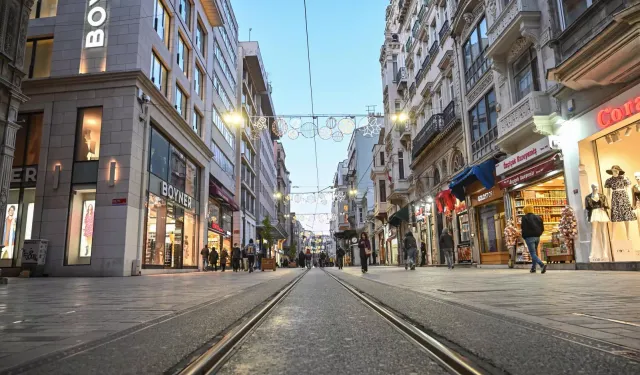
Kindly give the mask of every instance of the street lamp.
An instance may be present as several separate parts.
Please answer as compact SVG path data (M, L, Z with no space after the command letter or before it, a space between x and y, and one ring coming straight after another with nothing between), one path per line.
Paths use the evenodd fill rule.
M358 192L358 190L356 189L353 189L349 190L349 195L354 196L356 196Z
M409 117L406 113L402 112L400 113L391 115L391 118L392 122L396 123L399 122L403 122L407 121Z
M282 193L278 192L275 192L277 193L273 193L275 194L273 195L275 199L280 199L282 197Z
M236 112L227 112L223 117L226 123L233 125L241 125L243 121L243 119L242 115Z

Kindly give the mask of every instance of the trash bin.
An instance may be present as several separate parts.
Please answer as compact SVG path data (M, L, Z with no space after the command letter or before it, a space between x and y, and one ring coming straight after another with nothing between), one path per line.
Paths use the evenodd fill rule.
M44 239L33 239L31 240L25 240L21 256L21 267L23 271L25 270L29 271L29 276L43 276L45 266L48 247L48 240Z

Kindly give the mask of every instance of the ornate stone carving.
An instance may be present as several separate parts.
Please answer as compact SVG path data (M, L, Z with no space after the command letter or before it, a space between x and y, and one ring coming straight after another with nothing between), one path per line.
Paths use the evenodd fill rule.
M540 37L540 43L539 41L540 47L544 47L550 41L551 33L550 29L548 29L544 31Z
M532 111L531 104L530 100L524 100L519 106L509 113L499 119L499 136L508 133L512 128L526 120L532 116Z
M531 42L525 38L524 37L520 37L515 41L510 50L507 56L507 61L510 62L514 60L518 57L530 46Z
M12 60L14 57L14 52L13 50L16 37L14 31L17 27L16 22L18 15L17 6L13 4L9 6L9 10L7 13L7 19L5 36L4 47L5 54L7 54Z
M494 44L498 37L503 34L507 27L511 24L518 14L519 10L517 5L515 1L512 1L496 20L494 25L491 26L491 30L488 36L490 45Z
M494 18L496 15L496 1L494 0L488 0L487 3L487 11L488 15L490 15L492 19L496 19Z
M17 50L15 60L15 66L19 68L23 68L24 56L24 50L26 45L26 41L27 29L29 17L29 8L24 7L23 11L20 28L17 41L18 42L17 46Z
M467 99L468 107L472 105L475 101L477 97L481 95L493 82L493 74L489 71L487 71L480 80L467 95Z

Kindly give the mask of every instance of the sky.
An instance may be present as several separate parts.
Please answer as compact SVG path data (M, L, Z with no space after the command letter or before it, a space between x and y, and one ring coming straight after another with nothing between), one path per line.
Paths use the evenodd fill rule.
M379 57L381 46L384 40L385 10L390 0L307 0L307 7L314 114L367 114L367 105L376 105L376 112L383 112ZM312 114L308 71L303 0L231 0L239 28L239 41L258 41L264 66L273 87L272 97L277 115ZM316 192L318 181L321 189L331 186L338 162L346 159L350 136L345 136L341 142L316 138L318 161L317 174L313 139L301 137L291 141L286 135L282 139L286 154L286 162L293 188L291 193ZM297 214L331 214L331 204L299 203L291 202L291 211ZM305 229L328 234L329 223L317 221L303 222Z

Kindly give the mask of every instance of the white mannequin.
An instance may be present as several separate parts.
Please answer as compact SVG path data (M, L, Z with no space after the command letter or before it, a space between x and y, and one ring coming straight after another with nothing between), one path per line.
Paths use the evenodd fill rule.
M626 234L626 239L630 241L629 228L629 221L624 221L625 230ZM608 188L606 190L607 199L608 197L610 203L611 201L612 203L612 189ZM617 177L619 176L619 172L616 168L611 170L613 177ZM627 194L628 196L628 191Z
M591 221L592 226L591 253L590 258L593 259L601 260L608 257L605 256L606 243L605 236L605 226L606 222L596 221ZM601 200L601 195L599 192L599 186L594 182L591 186L591 199L597 202Z

